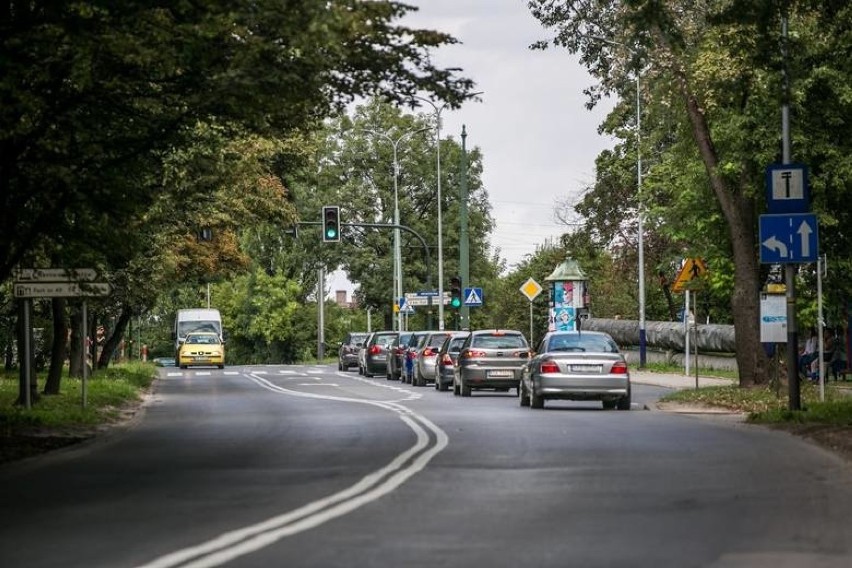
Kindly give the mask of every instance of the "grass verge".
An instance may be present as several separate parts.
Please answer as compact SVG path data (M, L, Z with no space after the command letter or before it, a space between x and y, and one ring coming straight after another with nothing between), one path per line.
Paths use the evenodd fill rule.
M68 377L67 372L62 376L59 395L46 395L40 394L30 409L15 404L19 394L19 378L16 372L0 374L0 437L24 435L41 430L64 431L74 431L84 427L93 427L117 421L128 406L139 401L152 383L156 375L156 368L152 363L132 362L113 365L106 369L98 371L87 379L86 409L82 404L82 380ZM43 388L46 375L41 373L38 378L39 391Z

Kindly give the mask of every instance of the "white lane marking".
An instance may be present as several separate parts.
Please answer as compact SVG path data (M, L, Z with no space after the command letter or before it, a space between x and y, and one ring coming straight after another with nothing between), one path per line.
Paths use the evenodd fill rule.
M168 377L172 377L183 376L183 373L181 372L168 372L167 375Z
M239 375L240 373L236 371L226 371L222 374L227 375Z
M293 370L279 370L278 373L284 375L292 375L297 374L297 372Z
M207 568L221 565L238 557L254 552L270 545L281 539L321 525L379 499L393 491L414 475L426 467L431 460L448 445L448 437L444 431L425 417L398 403L385 401L375 401L293 391L274 384L253 373L246 376L261 387L278 393L292 396L348 402L377 406L394 412L416 434L416 442L412 447L396 456L389 464L367 475L355 484L348 488L294 510L253 525L225 533L207 542L170 553L138 568L172 568L179 565L183 568ZM429 435L424 427L434 434L435 441L431 448Z
M298 386L312 386L310 387L319 386L326 387L324 386L333 387L338 387L340 386L336 383L335 383L313 382L315 383L298 383L297 387Z
M207 371L196 371L195 374L197 376L207 376L211 375L211 372Z

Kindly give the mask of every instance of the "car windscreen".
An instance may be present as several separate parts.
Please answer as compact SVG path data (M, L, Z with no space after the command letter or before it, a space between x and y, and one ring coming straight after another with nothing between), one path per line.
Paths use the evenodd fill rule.
M490 349L505 349L526 348L526 342L523 336L514 334L498 335L483 335L474 336L471 345L472 347Z
M558 334L553 336L549 339L546 351L551 352L557 352L564 351L606 353L619 353L618 348L614 341L608 337L599 335L579 334Z

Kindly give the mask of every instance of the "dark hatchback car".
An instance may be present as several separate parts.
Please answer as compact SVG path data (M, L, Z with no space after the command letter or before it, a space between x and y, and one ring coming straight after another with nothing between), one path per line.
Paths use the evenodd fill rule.
M469 397L473 389L483 389L508 390L512 388L519 389L522 372L530 357L530 349L524 336L520 331L492 329L473 331L462 346L455 369L453 389L454 394Z
M388 361L388 369L386 375L387 380L400 380L405 370L405 354L408 342L413 332L402 332L397 335L391 349L392 353Z
M358 351L370 334L366 332L349 332L346 336L340 346L338 354L338 370L347 370L351 367L357 367L359 363L358 358Z
M368 377L372 377L376 375L386 375L387 371L388 360L391 354L391 347L398 333L395 331L380 331L372 334L369 339L366 345L364 361L364 375Z
M454 369L462 345L471 332L461 331L459 332L453 332L450 336L443 344L438 352L435 388L440 391L447 391L453 383Z

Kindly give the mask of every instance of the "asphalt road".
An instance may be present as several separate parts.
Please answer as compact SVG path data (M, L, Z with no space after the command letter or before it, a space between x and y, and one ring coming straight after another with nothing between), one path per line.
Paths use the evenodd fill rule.
M217 566L364 567L593 566L844 567L852 565L852 472L845 462L797 438L721 417L697 417L642 410L667 389L635 384L633 412L604 411L595 403L549 402L544 411L519 407L515 394L475 392L471 399L322 367L283 366L205 370L164 369L143 415L130 428L92 444L0 469L0 567L158 567Z

